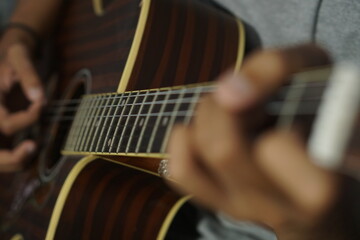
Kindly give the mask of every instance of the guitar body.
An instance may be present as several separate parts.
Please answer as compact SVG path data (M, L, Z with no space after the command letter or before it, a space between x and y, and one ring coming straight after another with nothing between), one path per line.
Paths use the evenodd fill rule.
M63 20L59 27L58 48L58 81L54 86L56 98L79 98L82 94L119 92L172 86L211 81L227 68L240 66L244 49L244 34L242 24L230 16L212 7L195 0L124 0L103 1L74 0L65 7L61 15ZM160 155L156 158L144 155L136 157L111 155L101 156L60 155L60 151L69 129L69 123L55 123L42 126L44 138L39 155L30 167L20 173L0 174L0 239L163 239L179 209L184 205L187 199L177 195L166 186L157 172L160 160L165 157Z

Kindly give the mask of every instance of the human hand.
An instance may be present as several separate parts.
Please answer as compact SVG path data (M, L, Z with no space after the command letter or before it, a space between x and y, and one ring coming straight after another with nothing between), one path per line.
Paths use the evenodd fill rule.
M263 133L251 142L246 138L248 118L246 112L264 99L283 83L288 76L305 68L330 62L322 50L310 45L287 49L262 51L253 55L245 62L240 74L228 73L219 78L218 89L214 94L203 97L197 109L196 115L189 127L183 126L177 126L172 135L168 148L170 156L169 170L171 179L168 183L182 194L189 194L193 196L194 201L215 211L222 212L238 220L244 220L253 221L268 226L276 232L280 239L306 239L310 236L314 239L326 239L313 237L317 227L336 200L338 192L339 179L336 174L323 169L313 164L303 141L296 133L288 131L274 130ZM331 234L331 229L322 235Z
M31 60L31 54L35 44L32 38L20 29L9 29L3 36L0 42L0 103L0 132L5 135L9 136L30 125L38 119L44 100L43 88L40 80ZM12 171L21 169L24 161L36 148L35 142L31 140L26 140L21 143L12 150L4 149L0 149L0 171ZM13 87L15 83L19 83L26 97L30 103L26 109L16 112L10 112L5 106L3 100L4 95Z

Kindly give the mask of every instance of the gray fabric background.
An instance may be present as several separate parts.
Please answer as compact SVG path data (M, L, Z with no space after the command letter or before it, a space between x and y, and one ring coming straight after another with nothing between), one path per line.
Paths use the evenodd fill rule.
M14 7L15 7L17 1L15 0L0 0L0 27L3 27L6 23L11 15L12 12Z
M315 23L317 30L315 36L316 42L328 49L336 60L354 60L360 64L360 0L322 0L317 23L315 22L316 8L320 0L214 0L218 3L228 9L238 17L245 20L257 30L265 47L278 47L310 41L312 29Z

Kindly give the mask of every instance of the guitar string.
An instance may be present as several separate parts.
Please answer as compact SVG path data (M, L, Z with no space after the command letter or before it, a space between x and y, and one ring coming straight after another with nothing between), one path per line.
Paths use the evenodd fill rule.
M143 113L139 113L120 115L114 114L116 115L102 116L90 116L88 117L85 115L82 116L81 119L103 119L116 117L120 118L125 117L148 117L146 116L153 117L161 116L163 117L174 116L172 115L176 112L172 111L169 111L165 112L161 112ZM308 105L312 106L307 108L302 105L300 107L301 110L297 112L299 116L300 115L310 115L315 113L317 111L312 111L315 107L314 103L318 103L321 101L313 100ZM71 121L75 119L75 116L62 116L58 117L54 117L47 122L54 122ZM278 108L277 106L281 105L284 102L277 101L279 102L272 102L268 104L269 106L274 105L273 108ZM181 111L177 111L177 116L187 116L185 112L188 112L185 110ZM279 115L279 113L275 110L271 111L269 111L269 114L274 115ZM191 103L195 102L198 103L202 101L190 101L185 103ZM295 101L286 101L289 102L298 102L294 100ZM130 106L132 105L127 105Z
M108 108L112 109L120 107L138 106L149 105L154 105L173 104L177 104L180 100L182 105L183 104L193 103L193 102L191 97L187 97L185 98L174 99L166 100L162 100L151 102L136 102L125 104L117 104L101 106L87 107L81 107L82 110L93 109L104 109ZM61 109L61 114L68 113L73 113L78 111L80 107L69 107L67 108ZM321 100L321 98L317 97L307 97L300 100L307 102L314 102ZM60 108L55 110L54 109L50 109L52 110L45 112L50 115L51 114L57 115ZM206 92L201 92L204 93Z
M87 107L83 107L80 109L85 110L90 108L95 109L102 109L107 108L136 106L147 105L152 105L173 104L177 104L181 100L181 104L192 103L190 100L192 99L191 97L187 97L185 98L179 99L161 100L153 102L134 102L126 104L118 103L120 104L113 105L99 106ZM46 112L48 114L53 114L57 115L57 111L62 110L61 113L69 113L76 112L79 108L79 106L76 107L73 106L69 107L60 107L56 109L53 108ZM95 106L96 102L109 100L113 100L117 98L121 99L124 96L119 96L121 97L111 98L103 98L93 99L92 101ZM321 98L311 97L301 98L302 101L317 101L321 100ZM168 92L167 93L159 94L157 95L165 95L169 94L173 96L179 93ZM201 94L213 92L211 90L207 91L202 91ZM144 94L145 95L132 96L130 97L149 96ZM126 96L125 95L124 100L126 100L130 96ZM190 92L186 92L183 94L187 94ZM320 86L316 87L319 88Z
M115 99L119 98L119 99L126 95L131 98L134 97L162 95L166 95L170 93L173 94L177 94L183 92L181 91L186 91L186 95L188 93L194 93L198 91L199 88L203 91L210 91L216 88L216 86L214 85L208 85L206 86L201 86L193 87L189 86L187 89L186 87L177 89L176 88L172 89L173 88L165 89L160 89L138 90L121 93L119 93L99 94L100 95L95 94L83 95L88 98L94 97L99 99L97 99L97 101L105 99ZM78 99L70 99L58 100L53 102L53 105L61 105L61 106L75 103L79 103L85 98L82 98ZM138 94L136 95L130 95L132 94Z
M185 90L185 94L189 94L197 92L200 87L201 92L205 93L214 91L217 85L211 85L209 86L203 86L188 88L177 89L151 90L144 90L147 92L142 93L142 91L136 91L121 93L120 94L116 93L107 95L100 96L94 95L85 95L85 97L89 98L93 97L98 98L94 101L98 101L110 99L119 99L125 96L125 97L132 98L146 96L156 96L166 95L170 93L172 95L181 93ZM72 104L80 103L84 98L78 99L68 99L53 101L50 105L58 106L61 107ZM325 84L320 85L317 83L322 83L325 81L320 80L314 81L309 83L313 85L316 84L315 86L308 86L307 89L321 88L327 85ZM286 91L291 88L296 88L296 86L287 85L289 86L283 86L276 92L280 93ZM134 95L130 94L140 93L141 94Z
M103 115L98 115L88 116L85 114L80 117L80 119L104 119L111 118L134 117L154 117L161 116L166 117L171 116L174 114L180 115L185 114L186 110L182 110L184 113L180 111L171 111L173 110L162 112L152 112L150 113L145 111L139 112L132 114L109 114L112 112L117 112L118 109L122 109L125 107L119 108L115 108L110 109ZM299 115L310 115L316 112L316 104L320 103L319 99L308 99L306 102L302 102L299 107L300 110L296 112ZM265 107L269 115L279 115L280 110L283 103L282 101L273 101L266 104ZM46 118L45 121L49 123L69 121L73 121L76 116L67 116L55 115L50 118ZM182 102L179 104L199 103L202 101L200 100L198 101L192 101ZM295 100L289 100L286 102L298 102ZM165 102L160 105L165 104L169 104ZM175 105L177 103L170 103ZM128 107L133 105L127 105Z

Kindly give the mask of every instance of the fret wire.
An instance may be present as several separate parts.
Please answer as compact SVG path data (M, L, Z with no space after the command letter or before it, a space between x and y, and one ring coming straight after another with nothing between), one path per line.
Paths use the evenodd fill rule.
M126 143L131 136L129 135L123 135L123 138ZM103 152L99 152L88 150L82 152L97 153L105 153ZM134 139L139 139L140 137L140 135L135 136L137 135L133 136ZM150 128L152 126L146 126L146 128ZM145 136L148 137L152 135L150 134L148 135ZM132 151L134 152L130 152L130 153L135 153L137 151ZM123 153L129 153L129 152L127 152L123 151ZM108 152L110 153L112 151L108 150L110 151L105 151ZM122 135L120 134L118 135L116 136L118 136ZM116 151L119 152L121 151Z
M137 115L134 123L132 127L132 129L130 135L131 137L134 133L135 129L138 122L139 116L142 110L144 105L142 104L140 107L138 114L135 115ZM127 144L125 151L126 152L128 152L132 138L130 137ZM150 95L146 95L143 100L142 103L144 103L146 101L149 96Z
M122 143L124 134L126 129L126 127L124 127L121 132L122 132L120 137L116 151L117 152L119 152L120 147ZM129 113L129 115L132 114L133 108L134 110L134 106L133 104L130 108ZM129 116L126 116L125 125L127 125L129 120ZM138 101L137 100L137 95L140 93L138 92L137 91L135 98L134 97L134 102ZM129 97L130 99L130 96Z
M177 114L176 117L189 117L187 116L193 117L197 115L189 113L186 111L182 111L177 113L187 113L185 114ZM126 125L124 124L120 124L117 126L122 127L131 127L135 125L132 123L130 123ZM149 125L150 127L154 127L155 125L155 124L153 125ZM162 115L165 116L173 116L169 114L167 115ZM154 117L158 117L160 115L154 115ZM149 116L145 114L144 114L143 116ZM135 116L137 115L133 115L131 116ZM121 135L117 135L115 136L119 136ZM172 114L174 113L172 112L171 112Z
M92 140L94 133L94 131L96 131L95 127L96 127L98 121L98 117L100 110L101 109L95 109L95 111L91 112L90 115L95 117L90 118L89 126L89 130L85 133L84 134L84 138L86 139L84 143L84 150L88 151L92 150L90 148L90 144ZM98 97L102 100L98 101L98 105L102 105L105 100L106 99L102 96L100 96Z
M176 113L177 113L182 103L183 96L185 95L185 91L184 91L180 93L179 92L179 96L176 103L175 104L174 111L172 111L176 114L172 114L170 117L170 120L165 132L165 134L160 148L160 152L165 152L165 149L167 145L168 140L170 136L170 129L171 131L175 122L176 117L177 117Z
M122 116L126 109L126 106L130 99L129 95L131 95L127 93L126 96L126 101L124 98L120 104L120 105L122 108L121 114L119 115L119 119L118 121L114 132L115 134L113 137L114 140L112 142L110 147L109 152L111 152L111 149L114 147L116 133L118 132L120 123L122 119ZM121 103L125 102L124 103L124 104Z
M167 102L170 96L169 95L171 94L166 94L168 95L165 95L164 103L161 107L159 115L157 117L154 128L151 135L150 140L147 149L146 153L147 152L150 153L154 142L155 136L156 133L159 126L159 124L162 114L165 109L166 102Z
M102 122L101 120L100 127L101 129L98 137L96 133L94 139L97 141L96 144L95 148L97 152L97 150L99 147L100 141L101 143L103 133L105 128L106 128L106 124L111 116L110 115L111 111L110 107L108 110L107 108L107 112L105 111L106 107L102 113L107 115L105 119ZM106 103L106 106L111 100L111 104L113 104L115 100L116 99L108 99Z
M148 113L151 113L154 107L154 104L150 104L150 105L147 116L146 115L145 120L141 131L139 137L139 142L138 140L137 145L135 149L135 152L139 152L140 145L142 141L144 134L146 127L147 129L149 118L150 118L150 114ZM159 95L155 95L153 101L157 101L156 100Z
M114 114L111 119L110 126L108 129L105 139L102 149L102 152L104 152L109 138L110 143L108 147L110 148L114 140L114 136L111 137L111 139L110 141L109 135L115 120L116 116L116 115L121 108L121 104L123 100L124 95L122 95L117 104L117 106L114 112Z
M78 123L79 125L78 130L74 133L76 133L76 137L77 137L73 143L73 148L74 150L78 150L77 148L79 141L80 143L82 139L81 138L83 132L86 128L86 121L83 120L86 118L88 111L92 111L91 110L85 109L80 112L80 118L78 119ZM92 103L89 103L94 101L94 99L84 98L84 100L87 104L83 105L86 106L88 106ZM75 125L76 127L76 124Z

